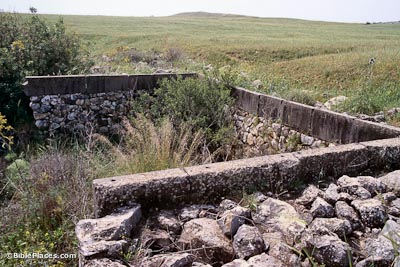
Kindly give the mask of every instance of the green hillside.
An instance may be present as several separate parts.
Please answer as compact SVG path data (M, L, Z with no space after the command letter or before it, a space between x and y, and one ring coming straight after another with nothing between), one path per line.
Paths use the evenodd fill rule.
M314 100L324 101L330 97L342 94L352 96L356 90L370 90L373 97L377 95L375 91L398 91L400 75L400 24L362 24L334 23L274 18L263 18L196 12L166 17L118 17L96 16L63 16L68 28L77 33L91 43L89 49L96 57L98 65L111 65L112 72L123 72L128 73L137 72L127 52L133 48L141 52L165 53L169 49L178 49L191 61L183 60L173 63L174 67L183 70L199 70L205 65L221 66L228 65L239 71L246 73L249 80L261 79L264 83L263 91L274 91L285 98L294 90L306 90ZM377 104L386 108L400 105L398 96L382 97ZM57 20L57 15L44 15L49 20ZM375 65L368 65L370 57L376 57ZM101 55L106 55L112 62L103 62Z

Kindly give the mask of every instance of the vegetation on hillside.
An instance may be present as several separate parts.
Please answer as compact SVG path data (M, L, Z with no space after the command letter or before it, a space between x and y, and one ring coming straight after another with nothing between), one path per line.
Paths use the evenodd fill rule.
M0 110L8 119L11 124L19 123L29 120L30 114L27 97L23 93L22 86L25 76L30 75L42 75L75 74L88 71L91 64L87 52L83 50L82 42L75 34L67 33L63 20L60 18L53 24L48 23L45 19L34 13L28 16L23 17L18 14L0 13Z
M89 47L97 66L108 73L152 72L158 68L170 68L176 71L193 71L211 73L201 80L188 79L162 82L154 95L143 94L135 106L137 117L124 119L122 136L112 140L98 134L89 134L78 139L41 140L27 145L0 159L1 221L0 246L8 252L76 253L77 245L73 230L76 221L92 216L91 181L96 178L185 166L228 159L233 133L228 114L232 101L227 88L231 85L244 85L250 89L266 92L311 105L338 95L347 95L350 99L339 108L343 111L370 114L393 107L400 107L400 25L370 25L315 22L296 20L272 19L200 13L158 18L143 18L80 16L66 16L62 20L58 16L33 14L23 15L0 13L0 144L7 146L11 143L9 122L15 123L28 115L27 101L22 92L22 83L25 75L70 74L88 72L93 62L81 45L88 40L93 44ZM50 266L77 266L77 259L46 261ZM0 266L18 266L28 262L0 258ZM367 64L370 57L376 57L376 64Z
M201 71L205 65L211 64L215 69L227 65L244 74L249 81L262 80L262 86L258 90L287 98L294 96L312 103L317 101L324 102L334 96L344 95L351 97L344 111L353 112L361 111L370 113L378 109L383 110L400 106L400 98L396 95L385 96L385 91L399 91L400 69L400 24L364 24L334 23L288 19L247 17L197 13L166 17L142 17L66 16L64 22L84 39L93 42L92 50L97 59L95 63L99 66L108 66L107 70L111 72L152 72L149 67L138 67L137 61L121 55L133 49L138 52L164 55L169 48L179 48L185 56L178 61L168 63L165 67L182 71ZM368 103L378 107L371 109L349 108L357 104L365 91L369 94ZM377 59L374 65L367 64L373 56ZM53 20L57 17L48 15L46 19ZM379 92L379 100L375 99L376 92ZM308 96L302 97L303 91Z

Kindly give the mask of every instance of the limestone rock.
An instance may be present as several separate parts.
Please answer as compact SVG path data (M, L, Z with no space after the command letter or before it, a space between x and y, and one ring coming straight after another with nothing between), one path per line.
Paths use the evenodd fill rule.
M250 266L251 267L272 267L270 266L279 267L289 267L284 264L284 263L277 259L264 253L263 254L252 257L247 261Z
M163 255L159 255L149 258L145 258L142 262L140 266L143 267L191 267L193 262L195 258L192 254L186 253L178 254L180 253L176 253L174 254Z
M399 198L400 196L400 170L399 170L392 172L384 176L380 177L381 182L387 186L387 190L390 191L394 192Z
M179 215L179 219L183 222L186 222L193 219L199 218L200 211L197 207L193 205L193 206L183 208L180 213Z
M393 267L400 267L400 256L397 256L393 263Z
M104 266L111 267L124 267L126 266L118 261L108 259L104 258L102 259L94 259L87 262L84 266L85 267L106 267Z
M383 261L387 264L390 264L394 259L395 255L395 251L392 244L390 240L380 235L376 238L369 238L361 242L361 249L363 254L373 258L376 259L380 259L378 260Z
M182 233L177 243L182 246L183 249L190 249L205 248L196 251L195 255L197 256L206 262L210 262L221 261L225 263L230 261L233 257L234 253L230 240L225 237L216 221L208 218L198 218L185 223Z
M246 219L249 219L251 214L250 210L246 208L239 206L237 206L234 208L226 211L222 213L221 218L218 219L218 223L221 228L222 231L226 236L230 237L234 235L237 231L241 225L243 225L246 221Z
M339 201L335 204L335 208L336 216L340 219L344 219L350 221L353 230L355 229L359 229L361 226L361 222L356 211L349 205L345 202L343 201Z
M193 262L192 265L192 267L213 267L211 265L198 262Z
M372 197L371 193L369 191L362 187L358 187L358 188L354 193L355 196L357 196L357 198L363 200L368 199Z
M306 234L304 238L305 244L306 242L306 247L310 253L310 255L313 250L313 256L317 262L325 264L325 266L338 267L349 266L349 252L351 249L348 244L339 239L336 235L321 235Z
M141 210L140 205L135 207L115 214L109 215L105 217L97 219L91 219L83 220L79 221L76 227L76 234L78 239L81 244L104 240L106 241L113 240L119 240L123 238L123 236L129 236L134 226L138 223L141 218Z
M250 257L260 254L265 250L265 246L264 242L263 237L259 231L256 227L246 225L242 225L239 229L234 237L233 246L236 256L241 259L247 259Z
M181 232L181 224L173 212L169 211L162 211L157 217L157 221L158 223L160 228L169 232L172 232L178 234Z
M300 139L302 144L307 146L311 146L313 143L315 139L312 137L307 135L301 134Z
M284 238L282 233L276 232L272 232L270 233L263 233L263 238L266 245L266 249L268 249L268 255L272 256L281 261L287 264L292 267L296 267L301 265L300 260L299 258L290 247L285 243Z
M269 198L261 204L260 204L256 212L252 216L255 223L259 224L263 227L283 233L287 242L292 244L296 238L301 235L304 230L306 226L306 222L302 220L300 216L296 211L293 206L283 201L271 198Z
M347 100L348 98L345 96L338 96L330 99L326 102L324 104L325 107L330 110L334 109L337 106L341 104Z
M340 219L336 218L316 218L311 224L309 227L311 231L315 234L322 235L328 235L333 233L338 235L338 236L342 238L349 235L352 231L351 223L347 220Z
M383 200L386 204L389 203L390 203L395 200L396 200L397 197L396 196L393 192L387 192L389 193L385 193L375 197L375 198Z
M341 189L342 190L349 193L353 194L361 187L369 191L369 192L373 197L378 192L380 193L385 192L386 188L385 184L379 179L373 177L367 176L360 176L353 178L345 175L341 177L340 177L337 182Z
M375 199L369 199L367 200L355 200L351 203L352 205L358 212L360 214L361 220L365 225L372 228L381 227L383 226L386 220L387 216L386 212L384 207L380 201Z
M398 217L400 217L400 198L397 199L391 202L389 207L388 210L388 214Z
M394 221L392 220L388 220L385 224L382 230L381 229L380 235L389 239L396 244L400 246L400 225ZM397 248L399 252L400 254L400 247Z
M317 197L315 201L313 203L311 207L310 211L314 218L317 217L329 218L334 216L334 208L328 203L323 199L319 197Z
M146 230L142 233L142 235L141 242L144 247L158 250L159 249L168 250L168 249L173 242L172 238L168 232L163 230L158 229L154 231Z
M229 263L223 265L220 267L252 267L247 263L248 262L242 259L237 259Z
M333 184L330 184L326 190L325 190L323 198L329 203L332 204L336 203L339 200L340 196L339 192L338 191L338 186L332 183Z
M127 249L129 245L127 241L123 240L113 241L106 241L102 240L104 241L98 241L81 245L79 251L82 256L86 258L89 257L100 254L105 255L112 257L117 257L123 254Z
M234 208L239 205L235 202L231 200L227 199L224 200L220 203L219 208L220 211L224 211L229 210Z
M317 197L323 195L323 192L319 189L313 185L310 185L303 191L302 196L294 201L298 204L306 206L312 204Z

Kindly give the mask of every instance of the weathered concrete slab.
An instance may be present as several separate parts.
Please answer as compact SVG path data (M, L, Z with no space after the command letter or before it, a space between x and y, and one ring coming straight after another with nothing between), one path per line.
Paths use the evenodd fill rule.
M272 119L273 120L282 120L283 112L282 104L284 100L279 98L274 97L265 95L261 95L260 98L259 103L258 116Z
M283 124L288 125L292 128L301 132L305 134L311 134L311 124L314 112L314 108L309 106L294 102L290 101L282 101L283 110L282 114L282 120Z
M179 76L184 79L190 77L197 77L197 73L187 73L185 74L163 74L141 75L79 75L57 76L30 76L26 77L26 83L24 89L25 94L29 96L56 95L82 93L98 93L130 90L138 88L144 90L153 89L157 87L159 81L163 79L175 79Z
M345 174L351 175L354 174L358 174L366 170L370 167L370 161L372 160L372 156L367 147L360 144L348 144L350 145L345 145L312 150L305 150L293 153L294 155L299 161L299 168L298 177L301 178L301 181L307 183L307 182L312 183L327 177L339 177Z
M61 94L69 94L74 93L78 90L84 90L86 86L86 76L80 75L70 75L66 76L33 76L27 77L27 83L25 86L24 91L27 96L54 95Z
M94 180L93 184L95 195L96 217L102 217L113 212L115 208L119 207L128 206L132 203L146 203L146 206L156 206L162 203L176 203L183 196L190 194L190 186L187 180L187 175L182 169L170 169L163 171L158 171L138 174L100 179Z
M322 140L339 144L343 144L389 138L400 136L400 128L398 128L382 124L361 120L345 114L324 110L260 93L254 92L235 86L232 90L232 94L236 99L236 104L240 109L258 116L280 121L285 125L289 127Z
M355 133L353 122L355 118L334 112L319 109L315 109L312 116L311 129L311 135L319 138L326 141L342 144L350 143Z
M211 202L238 190L251 189L271 190L279 192L291 186L295 180L299 179L305 182L324 178L330 176L337 178L344 174L359 174L367 170L380 170L386 166L388 162L397 167L400 157L400 138L399 138L356 144L352 144L316 150L310 150L284 154L260 157L189 167L181 169L176 169L95 180L93 183L96 206L96 216L103 216L109 214L116 208L127 205L132 202L140 203L145 209L151 207L165 207L185 203L206 201Z
M371 155L371 157L374 159L369 162L370 167L374 169L387 169L389 170L400 169L400 138L394 138L390 139L379 140L359 143L366 147Z
M359 142L389 138L394 138L400 136L400 128L394 127L389 125L385 125L378 123L357 119L353 123L354 131L354 135L358 138L355 140L351 140L354 142Z
M245 111L250 113L257 114L258 114L259 100L259 96L260 98L261 94L254 92L248 90L243 88L238 87L234 87L232 90L232 95L235 99L236 101L236 105Z

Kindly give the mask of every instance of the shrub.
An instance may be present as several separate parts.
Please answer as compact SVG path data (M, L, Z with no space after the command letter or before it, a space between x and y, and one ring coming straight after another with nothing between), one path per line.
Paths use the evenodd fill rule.
M18 252L59 253L77 253L77 243L73 231L74 225L77 221L90 215L92 211L91 204L90 180L95 176L91 173L90 162L82 150L74 150L52 146L48 148L44 148L41 155L37 155L31 159L31 165L22 159L18 159L7 168L6 174L8 179L13 181L12 186L15 192L9 204L0 209L0 215L2 219L2 227L0 227L0 245L5 253ZM41 265L38 259L32 260L32 264L25 260L0 258L0 266L37 266ZM49 266L77 266L77 259L67 259L63 260L45 260Z
M233 99L230 95L230 90L225 84L220 83L213 79L197 80L199 79L187 78L189 79L166 80L162 81L159 88L155 92L158 104L153 105L156 109L160 111L159 114L167 115L171 117L175 125L185 122L192 126L195 130L202 129L206 131L207 137L212 137L219 130L229 125L230 121L230 108L233 103Z
M232 83L234 85L238 77L227 70L208 73L206 77L202 79L190 78L183 79L179 77L175 80L166 80L161 81L158 88L153 95L144 92L133 104L133 109L134 113L142 113L157 123L165 117L171 118L174 127L178 128L185 124L189 125L194 131L200 130L204 132L207 143L206 146L211 156L212 160L220 160L229 155L231 146L235 144L235 133L231 117L233 101L235 100L230 96Z
M28 100L22 90L22 83L25 76L30 75L39 75L76 74L88 71L92 63L88 57L88 53L84 50L79 38L75 35L67 32L61 17L54 25L50 25L36 14L31 14L28 18L24 18L17 14L12 14L0 12L0 35L1 33L0 45L0 110L10 121L13 124L18 121L25 121L29 117Z
M165 59L170 62L178 61L184 58L184 52L181 48L177 47L171 47L167 49L165 53Z

